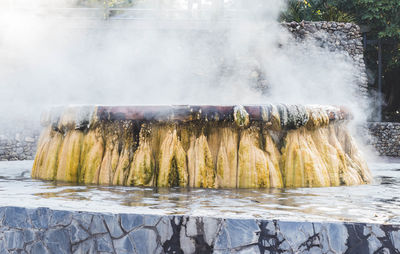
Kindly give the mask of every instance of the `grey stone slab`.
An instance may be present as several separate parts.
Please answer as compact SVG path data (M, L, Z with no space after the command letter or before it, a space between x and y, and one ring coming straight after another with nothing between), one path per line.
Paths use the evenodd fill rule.
M295 250L299 249L300 245L307 241L308 238L314 234L314 229L312 223L306 222L303 223L279 221L278 223L277 221L277 226L279 229L279 233L282 234L282 238L287 242L291 249Z
M235 248L249 245L257 243L259 238L258 234L260 230L255 220L230 219L226 219L225 223L226 230L229 236L230 248Z
M258 246L256 245L251 245L253 246L249 246L239 250L238 252L237 250L237 253L244 254L260 254L260 250Z
M129 232L134 229L138 228L138 227L143 225L144 221L143 215L133 214L122 214L120 215L121 221L121 225L123 229L127 232Z
M94 215L92 221L91 225L90 226L89 232L92 234L96 234L107 233L108 231L105 225L105 223L101 215Z
M229 249L231 245L229 240L228 233L226 227L223 226L216 238L214 246L214 250L227 250Z
M73 213L68 211L53 211L52 216L51 216L49 225L50 227L59 226L66 226L70 224L72 220Z
M171 223L171 218L164 216L161 220L157 225L156 227L159 235L161 239L161 243L164 244L167 240L171 239L172 235L173 235L173 231Z
M95 241L96 251L99 252L113 252L114 248L113 247L112 240L109 234L104 234L102 235L98 235L95 237ZM147 239L147 241L151 242L151 239Z
M70 240L71 240L71 243L74 244L78 242L80 242L89 238L90 236L90 234L84 229L83 229L81 225L75 221L65 229L68 231Z
M31 222L34 228L43 229L47 229L49 226L49 219L51 218L52 212L50 209L46 208L36 208L38 209L30 210L29 209L29 213L31 221Z
M186 230L181 229L179 237L180 243L180 247L183 251L185 253L194 253L196 250L195 239L193 238L197 236L197 232L191 235L189 235L186 233L190 231L190 229L185 231ZM199 218L190 218L192 219L188 220L185 226L187 227L191 225L190 221L195 222L191 224L194 224L195 226L196 220ZM196 232L196 228L194 228L194 232Z
M26 228L31 227L31 226L27 212L25 208L13 207L7 207L5 210L4 214L3 225L8 226L14 228Z
M81 242L72 248L73 253L80 254L93 254L97 253L96 251L94 239L91 238L91 239L86 240L82 242Z
M93 216L92 214L81 212L77 212L73 214L73 219L77 221L84 229L88 230L92 220Z
M151 229L146 228L142 228L137 230L136 230L129 233L129 235L133 242L137 252L140 253L154 253L157 248L158 244L157 243L157 235L155 231Z
M10 230L12 231L6 231L4 232L5 248L9 250L12 249L23 249L24 243L24 236L22 231L14 230Z
M103 215L103 217L105 221L111 237L116 238L120 238L124 233L121 228L120 226L119 219L118 215Z
M204 239L207 244L211 246L212 246L218 232L221 222L221 220L219 219L207 217L203 217L205 218L202 218L204 234Z
M156 226L159 221L160 221L161 217L162 216L156 215L147 215L145 216L144 217L144 226L148 226L151 227Z
M125 236L119 239L113 241L114 245L115 252L118 254L128 254L135 253L135 251L132 243L128 235Z
M50 229L44 233L44 241L47 246L47 247L51 253L54 253L65 254L70 252L71 248L70 238L68 233L66 229Z
M184 217L185 232L187 236L192 237L196 236L198 233L197 228L198 220L200 220L200 218L192 217Z
M348 236L349 236L346 228L343 224L339 223L328 223L330 224L326 225L328 240L329 238L329 243L332 251L339 253L344 253L347 249L346 243Z
M394 247L400 252L400 230L398 231L392 231L390 234L390 239Z
M24 240L27 243L31 242L35 240L35 231L34 231L31 229L25 229L21 232L23 232Z
M35 242L27 248L28 253L33 254L49 254L49 252L45 246L44 246L42 242Z

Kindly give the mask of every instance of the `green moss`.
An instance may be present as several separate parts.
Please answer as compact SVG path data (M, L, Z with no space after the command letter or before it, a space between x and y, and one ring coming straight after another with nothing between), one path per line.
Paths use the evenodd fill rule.
M180 175L179 177L179 172L177 164L176 159L174 156L171 161L171 167L168 176L168 186L171 187L176 187L180 185L180 180L179 182Z

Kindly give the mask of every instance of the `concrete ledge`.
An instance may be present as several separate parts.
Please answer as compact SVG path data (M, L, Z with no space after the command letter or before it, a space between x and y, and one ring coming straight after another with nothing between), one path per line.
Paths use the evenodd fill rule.
M299 222L271 221L251 219L238 219L180 216L171 216L128 214L112 214L53 210L46 208L29 209L18 207L0 207L0 253L138 253L300 253L398 253L400 249L400 225L387 225L356 223L326 222Z

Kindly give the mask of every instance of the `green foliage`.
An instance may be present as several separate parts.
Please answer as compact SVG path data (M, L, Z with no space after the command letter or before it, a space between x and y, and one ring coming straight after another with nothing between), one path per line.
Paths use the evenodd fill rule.
M369 25L371 28L371 32L378 36L380 38L395 38L400 39L400 0L338 0L334 1L337 7L349 13L354 14L357 19L357 23Z
M373 0L337 0L337 6L350 13L354 13L357 18L357 23L369 26L371 30L368 35L371 37L380 38L383 43L383 56L385 72L391 71L395 68L400 68L400 0L378 0L380 1Z
M355 22L355 17L352 15L339 9L336 5L332 5L327 2L329 1L315 0L288 0L288 10L281 15L281 19L285 21L295 21L299 22L303 20L316 21L327 21L350 22Z

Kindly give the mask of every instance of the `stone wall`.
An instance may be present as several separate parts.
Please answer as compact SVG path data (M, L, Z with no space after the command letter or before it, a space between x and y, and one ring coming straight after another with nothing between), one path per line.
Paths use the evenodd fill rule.
M131 214L107 214L84 212L62 211L51 210L47 208L30 209L15 207L0 207L0 245L1 253L119 253L235 253L400 253L400 225L387 225L356 223L328 222L297 222L273 221L250 219L237 219L183 216L170 216Z
M5 130L0 131L0 161L11 160L31 160L34 158L36 150L38 138L40 132L36 128L33 130L29 128L14 129L8 128Z
M400 123L388 122L374 122L369 124L368 128L371 135L371 137L368 142L375 148L379 155L383 156L387 156L400 157Z
M283 23L289 30L292 33L299 39L311 38L321 47L327 48L331 51L338 51L347 52L357 65L359 72L356 74L355 79L361 96L365 98L368 97L368 79L365 71L366 67L364 62L362 37L359 26L351 23L329 22L325 21L319 22L306 22L304 21L299 23L297 22Z

